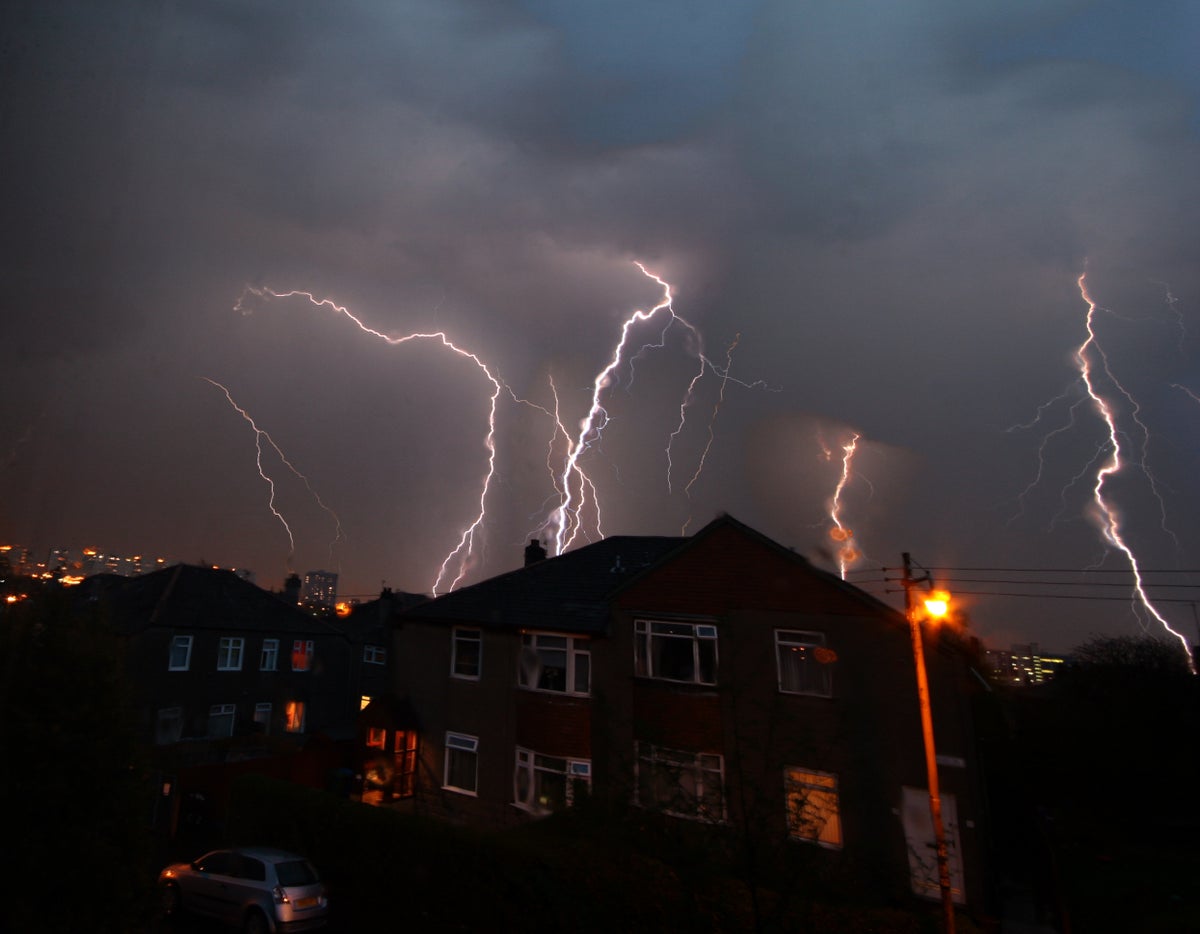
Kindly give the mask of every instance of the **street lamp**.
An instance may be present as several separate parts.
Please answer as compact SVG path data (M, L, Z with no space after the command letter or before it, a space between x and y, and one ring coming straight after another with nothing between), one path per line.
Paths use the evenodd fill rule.
M931 816L935 840L939 882L946 934L955 934L955 920L950 878L948 853L942 816L931 708L921 629L921 615L914 606L913 585L930 580L927 574L919 580L914 580L911 571L911 559L909 553L903 553L904 568L905 610L910 629L914 658L926 764ZM949 594L943 591L932 591L924 601L924 615L932 619L943 619L949 611Z

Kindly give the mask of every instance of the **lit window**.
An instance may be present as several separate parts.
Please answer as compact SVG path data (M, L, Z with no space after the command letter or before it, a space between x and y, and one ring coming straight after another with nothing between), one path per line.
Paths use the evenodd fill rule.
M591 775L591 766L589 761L542 755L519 747L516 751L516 764L514 776L514 803L520 808L541 814L558 811L574 803L576 794L590 789Z
M214 738L232 736L235 722L236 705L232 704L211 705L209 712L207 727L207 735Z
M259 728L261 733L265 735L270 733L270 724L272 712L272 705L269 701L256 703L254 714L254 722Z
M192 635L178 635L173 637L170 648L169 659L169 670L174 671L189 670L193 639Z
M473 736L447 732L446 739L444 774L444 788L466 794L477 795L478 739Z
M386 729L373 727L368 729L366 744L369 747L381 749L386 749L386 741L387 733Z
M260 670L267 671L276 671L278 666L279 644L279 640L272 638L263 640L260 661Z
M295 640L293 644L292 657L292 664L291 666L293 671L306 671L310 670L312 662L314 644L312 640Z
M217 670L240 670L242 666L242 660L244 644L244 637L221 637L219 641L217 664Z
M398 797L409 797L414 794L416 769L417 735L415 730L395 731L393 745L394 767L393 792Z
M775 634L779 688L781 692L831 697L834 654L825 644L825 634L820 632L777 630Z
M470 679L478 679L481 674L481 631L477 629L468 629L456 627L453 631L452 662L452 674L456 677Z
M588 694L590 679L590 654L587 640L551 634L526 632L522 634L522 647L519 659L518 679L520 686L531 689L580 694Z
M383 646L365 645L364 648L363 661L370 664L383 665L386 663L386 650Z
M177 742L182 738L183 720L183 712L181 706L158 709L155 737L155 742L160 745Z
M366 709L370 704L372 700L372 697L368 695L360 695L360 710Z
M792 767L785 770L785 786L788 832L792 838L814 842L826 847L837 848L842 847L837 779L833 774Z
M715 625L657 621L635 620L635 675L670 681L711 685L716 684L717 654L717 630Z
M723 758L720 754L697 753L660 747L639 741L636 745L637 757L637 803L642 807L656 809L672 815L709 821L723 821L725 816L723 769Z
M301 701L290 701L286 704L285 711L285 731L292 733L300 733L304 732L306 707L305 703Z

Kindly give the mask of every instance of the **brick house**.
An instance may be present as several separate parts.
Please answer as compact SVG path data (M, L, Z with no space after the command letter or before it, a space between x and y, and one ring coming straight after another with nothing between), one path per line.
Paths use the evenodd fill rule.
M308 615L291 603L225 570L180 564L131 579L106 575L89 578L80 588L81 596L107 617L126 642L126 663L145 743L158 749L158 760L175 764L191 764L264 754L267 745L301 747L312 734L352 736L357 708L349 694L351 647L347 635L328 621Z
M532 542L523 568L430 601L404 613L395 634L397 694L404 702L406 736L417 735L409 807L457 821L501 827L567 807L584 793L720 830L749 834L768 845L804 851L884 887L937 897L921 734L908 624L900 613L730 517L723 515L689 538L614 536L550 559ZM968 694L973 683L966 655L945 636L927 650L956 900L979 905L983 896L984 818L968 712Z

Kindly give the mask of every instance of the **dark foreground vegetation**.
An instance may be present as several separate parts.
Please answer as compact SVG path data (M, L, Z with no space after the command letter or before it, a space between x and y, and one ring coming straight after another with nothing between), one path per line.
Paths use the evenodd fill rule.
M1021 827L1022 840L1009 843L1021 848L1038 869L1034 875L1047 916L1062 931L1164 934L1200 931L1200 847L1200 809L1197 805L1200 777L1200 680L1189 672L1179 644L1146 638L1118 637L1093 640L1075 651L1072 662L1052 684L1014 692L1004 700L1013 725L1013 758L1007 766L1018 809L1028 817L1007 827Z

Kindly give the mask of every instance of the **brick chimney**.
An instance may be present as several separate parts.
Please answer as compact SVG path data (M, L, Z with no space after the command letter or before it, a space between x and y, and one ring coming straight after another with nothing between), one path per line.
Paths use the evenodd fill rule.
M546 559L547 555L546 550L537 539L531 539L529 545L526 546L524 552L524 566L527 567Z

